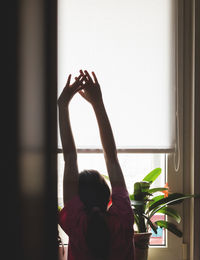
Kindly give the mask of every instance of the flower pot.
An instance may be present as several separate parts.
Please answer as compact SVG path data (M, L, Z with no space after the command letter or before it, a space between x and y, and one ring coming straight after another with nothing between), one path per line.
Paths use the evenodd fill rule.
M138 260L146 260L148 259L148 255L149 241L152 233L134 233L135 252L135 259Z

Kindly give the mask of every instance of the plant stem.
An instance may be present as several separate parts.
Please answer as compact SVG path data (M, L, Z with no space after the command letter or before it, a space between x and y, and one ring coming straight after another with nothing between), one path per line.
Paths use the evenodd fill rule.
M148 231L146 229L144 217L141 215L139 215L139 222L138 229L139 233L143 233Z

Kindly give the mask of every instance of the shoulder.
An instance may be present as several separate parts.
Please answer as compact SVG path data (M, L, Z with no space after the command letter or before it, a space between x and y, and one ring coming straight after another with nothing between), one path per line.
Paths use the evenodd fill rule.
M129 222L133 223L134 219L133 218L133 211L131 207L131 203L129 197L128 191L127 191L126 187L122 186L115 186L113 187L112 188L112 205L109 210L109 212L113 215L117 215L124 220L129 220Z
M126 186L122 185L113 185L112 188L112 197L113 195L117 195L117 194L121 196L129 196L128 193Z
M112 187L112 201L118 204L119 204L123 203L122 204L126 203L129 207L131 205L130 203L129 194L125 186L120 186L122 185L117 186L117 185Z
M59 213L59 223L63 230L68 234L69 234L71 230L75 228L79 222L84 222L86 218L86 216L83 203L81 201L78 195L75 195L73 198L66 203L65 204L63 208Z

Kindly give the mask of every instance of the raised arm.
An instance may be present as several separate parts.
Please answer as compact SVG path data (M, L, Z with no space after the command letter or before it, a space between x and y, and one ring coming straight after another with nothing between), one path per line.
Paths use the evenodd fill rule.
M100 136L103 148L107 169L112 187L117 185L120 186L126 186L121 168L118 160L116 147L114 138L112 130L110 123L104 104L101 91L100 86L96 77L95 73L93 71L92 73L94 80L91 77L87 71L84 71L84 75L86 76L86 81L84 90L79 91L80 95L86 99L92 106L94 110L97 120L99 128Z
M58 100L59 120L60 133L63 150L63 154L65 163L64 170L63 187L63 191L64 205L68 201L75 195L78 193L78 173L77 158L77 154L71 127L69 115L69 104L71 99L76 92L80 90L83 86L81 85L84 78L81 74L71 86L70 83L71 75L69 75L67 83L60 96Z

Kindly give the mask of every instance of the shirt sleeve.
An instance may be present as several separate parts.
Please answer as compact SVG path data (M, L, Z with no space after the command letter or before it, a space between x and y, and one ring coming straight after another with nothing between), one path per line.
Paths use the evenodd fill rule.
M129 224L133 225L134 221L133 210L132 210L128 192L126 188L122 186L114 186L112 189L112 205L109 210L110 214L115 215L117 215L124 223L128 222Z
M73 235L77 231L77 227L81 227L80 226L84 227L86 220L86 218L84 210L84 206L80 199L78 195L77 195L70 200L70 201L65 204L64 208L60 211L59 216L59 223L62 228L69 237L72 233L73 231Z

